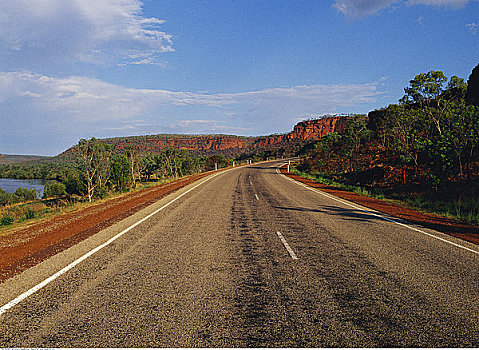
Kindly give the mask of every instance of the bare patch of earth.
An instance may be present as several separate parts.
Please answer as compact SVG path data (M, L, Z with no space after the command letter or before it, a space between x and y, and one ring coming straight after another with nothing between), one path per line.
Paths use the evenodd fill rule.
M150 205L169 194L209 174L210 173L202 173L183 178L173 182L137 191L130 194L88 207L84 209L56 216L23 228L16 229L8 234L0 236L0 283L13 276L66 249L121 220Z
M295 180L322 191L364 206L408 221L473 243L479 244L479 226L469 225L456 220L429 213L425 213L406 206L402 206L398 204L365 196L352 192L342 190L307 179L294 174L288 173L284 165L280 171L287 176Z

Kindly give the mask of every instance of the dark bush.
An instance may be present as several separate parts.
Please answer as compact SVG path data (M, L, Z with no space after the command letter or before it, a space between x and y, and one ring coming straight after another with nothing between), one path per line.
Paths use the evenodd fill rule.
M13 224L14 220L13 217L9 216L4 216L0 221L0 225L4 226L8 226L12 224Z

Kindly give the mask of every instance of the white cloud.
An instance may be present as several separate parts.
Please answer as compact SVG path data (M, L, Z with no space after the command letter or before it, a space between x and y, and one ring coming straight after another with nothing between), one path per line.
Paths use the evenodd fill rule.
M422 5L441 6L455 8L461 8L468 4L470 0L407 0L406 4L409 5Z
M150 64L155 62L155 57L160 53L173 50L171 36L158 29L163 21L157 18L146 18L142 16L142 3L138 0L16 0L0 2L0 44L1 56L5 62L18 62L23 67L29 67L36 64L49 61L60 62L66 61L77 62L87 62L99 64L118 61L123 62L134 61L138 63Z
M478 33L479 29L479 24L478 24L474 22L472 23L466 24L466 28L469 29L470 32L474 35L476 35Z
M44 75L27 72L2 72L0 76L0 102L14 99L23 98L25 103L34 104L44 109L61 112L74 118L84 119L105 119L109 120L131 118L165 105L174 106L187 106L223 108L236 105L251 106L257 109L268 109L285 108L291 106L303 110L302 103L309 108L312 104L317 108L349 106L367 102L374 102L377 94L376 87L378 83L362 84L317 85L277 88L228 94L216 94L146 89L134 89L108 83L92 78L81 77L55 78Z
M359 18L376 13L385 8L389 7L399 0L336 0L333 5L339 12L343 13L346 17L353 18Z
M57 152L77 142L79 138L93 136L99 137L120 136L135 134L153 134L165 132L188 133L238 133L254 135L289 131L297 119L313 114L351 112L370 109L376 103L379 93L376 89L381 83L296 86L225 94L221 94L145 89L134 89L107 83L97 79L76 76L63 78L25 72L0 72L0 122L2 126L0 133L0 145L15 145L23 138L25 129L34 130L38 144L36 150L41 149L43 143L50 144L58 139L69 139L68 144L57 145ZM7 153L5 149L0 149L0 153Z
M346 16L346 17L355 19L360 18L374 14L386 8L390 8L395 3L401 3L404 1L398 0L335 0L333 7ZM410 6L417 5L425 5L441 7L447 7L455 9L461 8L467 5L471 1L478 1L476 0L406 0L405 4Z
M247 133L253 131L253 128L248 128L236 126L230 126L222 124L219 120L202 120L204 119L196 120L192 120L180 120L174 123L168 124L168 129L175 133L179 132L183 134L205 134L228 133L238 134Z

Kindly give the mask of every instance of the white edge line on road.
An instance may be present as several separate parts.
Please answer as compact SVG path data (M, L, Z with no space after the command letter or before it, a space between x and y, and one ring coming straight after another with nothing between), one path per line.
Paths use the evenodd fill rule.
M398 225L420 233L430 237L457 247L473 253L479 256L479 251L466 247L435 235L416 228L397 221L395 220L371 211L365 210L359 207L333 196L304 184L288 177L280 172L279 168L276 168L276 172L287 179L295 183L321 195L341 203L353 208L377 217L390 222L394 223Z
M257 194L254 194L255 197L258 201L259 199L259 198Z
M59 277L64 274L89 257L110 244L134 228L158 213L191 191L220 174L222 174L232 169L229 169L225 171L217 173L191 188L142 219L120 232L102 244L91 250L79 258L57 272L43 281L39 283L27 291L23 293L0 308L0 316L13 307Z
M289 245L288 243L281 233L281 232L278 231L276 232L278 236L282 242L289 254L293 260L298 260L298 258L295 253Z

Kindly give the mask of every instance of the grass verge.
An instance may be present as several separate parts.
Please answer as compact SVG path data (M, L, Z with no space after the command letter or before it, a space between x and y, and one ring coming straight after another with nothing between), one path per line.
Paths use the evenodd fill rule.
M139 183L136 188L126 192L111 192L102 199L98 199L90 203L85 198L77 197L64 197L44 200L40 199L35 201L24 203L20 203L10 206L0 208L0 236L8 233L9 231L18 229L32 224L42 220L66 213L79 210L120 197L148 188L170 182L177 179L164 179L154 182Z
M442 198L437 194L432 195L427 193L412 194L403 192L393 192L389 191L387 194L380 189L369 189L364 187L348 185L331 179L328 175L317 172L310 173L298 170L294 165L290 171L296 175L339 189L354 192L366 196L382 200L393 202L413 208L423 212L434 214L451 218L470 224L479 225L479 198L474 196L468 197L457 195L452 195L447 199Z

